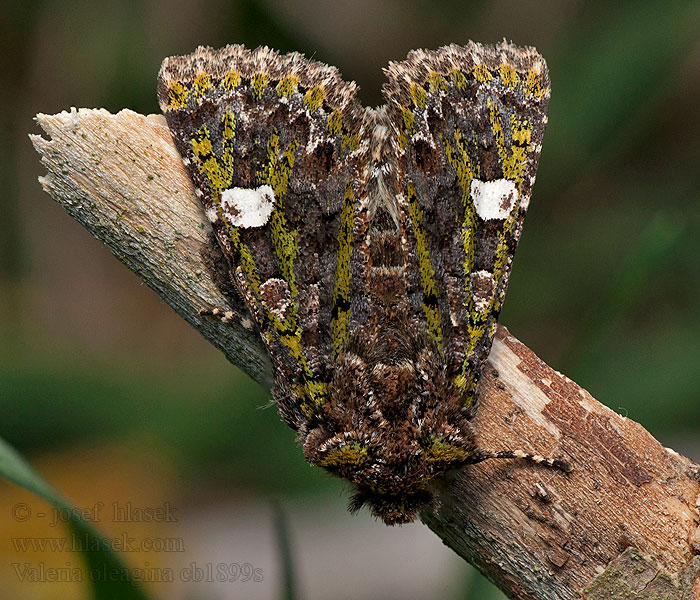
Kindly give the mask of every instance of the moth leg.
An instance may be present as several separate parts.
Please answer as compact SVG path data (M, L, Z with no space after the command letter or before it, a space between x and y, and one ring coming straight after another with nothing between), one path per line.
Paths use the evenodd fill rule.
M237 315L234 311L229 310L225 310L218 307L211 307L209 308L205 308L199 309L198 314L200 316L208 316L212 317L217 318L223 322L223 323L227 323L233 321Z
M505 450L507 451L490 452L480 451L474 455L469 462L473 464L485 461L491 459L519 459L528 461L533 463L550 467L569 473L573 470L568 461L561 459L548 458L537 454L527 453L520 450Z

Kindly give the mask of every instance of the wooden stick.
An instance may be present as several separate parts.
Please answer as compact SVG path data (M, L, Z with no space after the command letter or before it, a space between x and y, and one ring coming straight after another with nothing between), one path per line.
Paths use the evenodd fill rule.
M494 451L516 449L567 460L574 469L570 474L518 460L489 460L454 473L436 485L441 505L436 513L422 515L424 522L461 556L481 570L510 597L527 600L645 598L700 600L699 560L690 560L700 552L700 467L671 450L663 448L643 427L597 403L586 391L544 363L501 326L479 386L479 407L475 420L481 448ZM269 389L272 379L268 358L247 310L229 283L210 228L161 116L143 116L125 109L114 116L104 110L73 110L52 116L38 115L36 120L50 138L30 136L49 174L39 179L44 189L60 204L231 361ZM229 323L199 314L215 307L228 314Z

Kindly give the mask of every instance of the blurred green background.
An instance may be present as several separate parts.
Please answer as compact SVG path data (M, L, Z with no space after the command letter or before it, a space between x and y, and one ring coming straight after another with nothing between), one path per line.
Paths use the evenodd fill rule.
M265 44L283 51L296 50L339 67L345 78L357 81L364 104L381 104L382 67L414 48L475 41L494 43L504 38L537 47L549 63L552 82L550 117L536 184L501 320L520 340L611 408L641 423L662 441L698 461L700 452L700 2L637 0L622 2L364 0L356 2L247 0L213 1L20 2L4 0L0 14L0 434L36 463L49 479L78 501L109 500L113 484L128 497L142 497L144 484L158 488L144 503L174 498L189 516L237 501L252 507L276 502L293 507L333 506L332 515L343 515L345 486L308 467L265 392L237 371L44 194L36 180L43 171L26 135L39 132L32 119L36 112L55 113L73 106L158 112L155 89L157 71L164 56L187 53L198 45ZM492 599L503 597L486 582L474 579L457 560L454 586L440 591L441 597ZM327 518L331 543L342 549L354 522L370 523L369 516ZM364 545L390 543L396 533L374 524L361 532ZM19 587L16 598L62 597L49 586ZM360 579L379 577L396 557L380 556L371 563L378 573L356 572ZM299 598L314 597L302 579ZM13 551L0 539L8 563ZM8 486L1 501L13 502Z

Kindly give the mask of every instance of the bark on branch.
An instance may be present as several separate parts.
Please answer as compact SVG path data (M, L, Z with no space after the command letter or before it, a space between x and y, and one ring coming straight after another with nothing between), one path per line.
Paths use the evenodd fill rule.
M692 558L700 552L700 467L657 442L644 428L601 405L572 381L548 366L501 327L479 386L479 408L475 421L482 449L519 449L568 459L575 470L569 474L516 461L490 461L463 469L438 484L441 507L436 513L422 515L424 521L449 546L484 573L510 597L528 600L646 598L700 600L699 560ZM226 280L212 234L162 116L143 116L126 109L114 116L104 110L73 110L52 116L38 115L36 120L49 137L30 136L49 174L39 178L44 189L73 216L230 360L263 385L271 386L270 364L245 307ZM232 312L234 318L229 324L197 314L200 309L213 307Z

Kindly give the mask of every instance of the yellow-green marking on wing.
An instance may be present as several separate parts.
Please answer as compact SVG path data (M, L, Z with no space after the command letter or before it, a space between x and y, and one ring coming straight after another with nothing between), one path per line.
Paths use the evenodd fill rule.
M423 295L423 309L430 334L437 345L441 353L444 352L440 310L437 303L438 291L435 281L435 273L430 260L430 252L423 224L423 212L418 202L415 187L411 181L407 186L407 191L409 206L409 213L413 227L418 256L421 284Z

